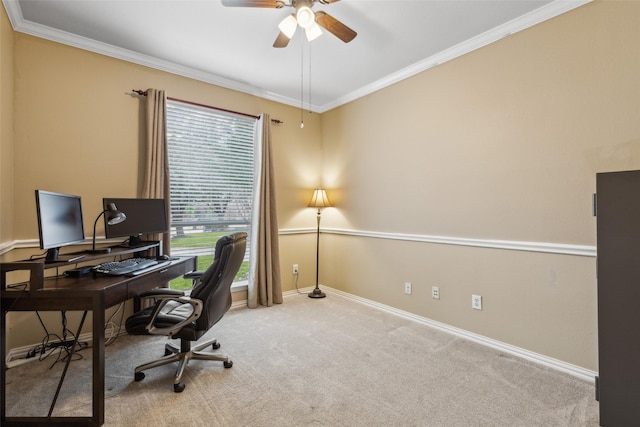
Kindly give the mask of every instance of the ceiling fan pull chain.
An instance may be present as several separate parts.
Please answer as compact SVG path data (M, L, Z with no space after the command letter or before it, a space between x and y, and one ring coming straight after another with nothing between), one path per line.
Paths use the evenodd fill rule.
M311 98L311 54L312 48L311 43L309 43L308 52L308 113L310 114L312 113L311 108L312 105Z
M304 113L303 115L304 107L304 100L303 102L304 94L304 51L303 49L304 45L304 41L301 41L301 87L300 85L301 101L300 108L301 118L300 129L304 128Z

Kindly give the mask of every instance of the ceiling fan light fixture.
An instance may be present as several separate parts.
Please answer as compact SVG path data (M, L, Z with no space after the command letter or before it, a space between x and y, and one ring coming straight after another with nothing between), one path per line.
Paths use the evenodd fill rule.
M288 15L278 26L279 30L284 34L290 39L292 38L296 30L298 24L294 15Z
M313 22L309 27L305 29L306 36L308 41L312 41L322 35L322 31L319 25L315 22Z
M297 8L296 14L296 18L299 25L304 28L307 29L312 26L315 22L315 15L311 8L307 6L301 6Z

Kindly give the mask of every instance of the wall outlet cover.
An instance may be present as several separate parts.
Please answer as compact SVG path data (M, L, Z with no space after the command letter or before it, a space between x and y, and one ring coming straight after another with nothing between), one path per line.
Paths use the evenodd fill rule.
M482 296L478 295L472 295L472 308L478 310L482 310Z

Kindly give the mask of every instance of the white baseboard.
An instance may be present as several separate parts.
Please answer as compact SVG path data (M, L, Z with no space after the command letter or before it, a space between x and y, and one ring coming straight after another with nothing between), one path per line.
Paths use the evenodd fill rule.
M598 374L597 372L565 362L502 342L411 313L329 287L323 285L322 290L366 305L437 329L503 352L544 366L554 370L566 373L591 383L595 383L595 378ZM8 353L5 361L7 369L39 358L36 357L26 359L28 352L37 344L11 349ZM284 297L311 292L313 287L303 288L303 289L288 291L283 294ZM92 343L92 333L86 333L79 336L79 341ZM232 309L246 307L247 300L240 300L232 304Z
M10 349L6 356L5 365L7 369L27 363L33 361L40 359L36 357L27 358L29 351L40 344L40 343L23 346ZM89 347L92 342L92 333L84 333L79 336L78 339L79 342L83 342L89 343Z
M502 342L430 319L370 300L329 287L323 286L321 290L344 297L381 310L437 329L486 346L505 353L542 365L551 369L569 374L573 376L594 384L597 372L524 349Z
M10 349L7 354L5 360L5 367L8 369L40 359L36 357L27 358L29 351L41 343L34 343L24 346ZM86 342L91 345L93 336L90 332L79 335L78 342ZM247 306L247 299L239 300L232 303L231 309L235 309L245 307ZM119 335L127 334L123 327L122 326ZM234 291L242 290L246 290L246 284L244 284L244 289L234 289ZM285 293L285 297L288 294L295 294L295 291ZM311 291L312 287L308 289Z

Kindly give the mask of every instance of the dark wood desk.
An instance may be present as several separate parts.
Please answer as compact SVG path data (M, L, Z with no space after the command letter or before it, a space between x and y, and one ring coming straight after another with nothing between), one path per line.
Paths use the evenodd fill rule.
M170 280L197 269L197 257L180 257L173 260L170 264L134 277L120 276L93 276L44 278L45 265L41 262L13 262L0 264L2 323L1 327L0 354L2 363L0 396L1 402L0 424L4 426L19 425L38 425L50 423L92 426L101 426L104 422L105 372L105 338L104 329L106 309L129 299L139 296L141 292L155 288ZM6 327L6 319L8 311L93 311L92 330L92 417L6 417L6 410ZM29 289L24 290L17 288L8 290L6 280L7 273L19 270L30 270Z

